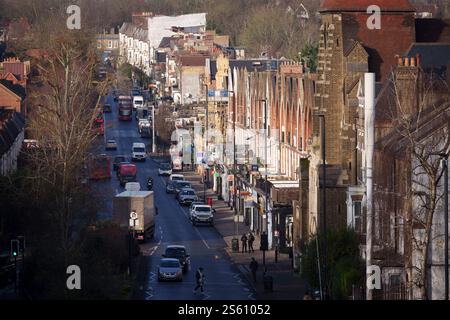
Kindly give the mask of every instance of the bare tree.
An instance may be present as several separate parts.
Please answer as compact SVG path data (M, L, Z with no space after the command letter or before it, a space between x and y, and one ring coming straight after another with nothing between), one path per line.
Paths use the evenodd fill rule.
M445 81L433 73L425 73L420 68L400 67L393 73L390 84L391 89L389 102L386 106L386 113L391 122L392 132L387 136L392 152L402 158L408 169L409 176L403 178L408 187L405 196L406 202L405 213L406 239L410 240L409 256L406 260L406 268L409 272L409 286L410 290L419 289L421 299L429 299L429 272L431 247L436 238L443 236L436 224L436 219L441 209L443 193L442 185L441 155L449 152L450 142L450 116L449 112L450 100L450 91Z

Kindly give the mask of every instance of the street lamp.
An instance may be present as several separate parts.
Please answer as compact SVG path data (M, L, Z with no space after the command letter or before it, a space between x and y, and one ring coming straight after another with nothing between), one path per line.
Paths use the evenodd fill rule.
M324 237L324 242L323 249L324 247L323 270L324 274L323 278L324 288L324 295L326 299L328 291L327 282L327 256L328 258L327 249L327 236L326 213L326 170L326 144L325 146L326 141L325 120L325 115L320 113L319 117L321 120L321 149L322 157L322 172L323 180L322 184L323 190L323 201L322 199L323 204L322 225L322 230Z

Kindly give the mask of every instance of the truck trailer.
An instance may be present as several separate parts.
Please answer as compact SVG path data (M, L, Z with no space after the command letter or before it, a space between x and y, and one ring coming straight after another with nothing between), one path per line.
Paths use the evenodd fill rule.
M113 199L113 215L114 219L121 227L128 228L134 231L135 239L140 240L144 242L149 239L153 239L155 232L155 217L158 213L154 201L154 195L153 191L126 191L116 195Z

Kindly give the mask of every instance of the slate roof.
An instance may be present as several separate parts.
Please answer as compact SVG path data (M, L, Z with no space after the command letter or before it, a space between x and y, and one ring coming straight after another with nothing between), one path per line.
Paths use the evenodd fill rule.
M433 71L441 76L445 76L447 71L447 66L450 61L450 43L413 43L407 51L404 56L409 57L414 57L418 54L420 54L420 65L426 72Z
M1 79L0 82L1 86L2 85L15 94L22 98L22 101L26 96L26 92L24 88L21 85L17 84L13 84L12 82L5 79Z
M7 153L8 151L14 143L15 140L20 133L25 127L25 118L19 113L10 110L0 109L0 157Z
M174 38L172 37L163 37L160 44L159 43L159 48L170 48L171 46L171 40Z

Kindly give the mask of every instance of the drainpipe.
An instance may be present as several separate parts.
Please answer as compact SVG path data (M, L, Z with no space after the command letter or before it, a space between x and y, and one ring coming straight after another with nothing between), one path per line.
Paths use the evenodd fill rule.
M364 108L365 112L365 144L366 166L366 208L367 212L366 223L366 277L368 278L371 276L370 267L372 263L372 249L373 227L374 214L373 205L373 165L374 143L374 111L375 103L375 73L365 73L364 84L364 90L365 104ZM371 288L366 288L366 300L373 300L373 292Z

